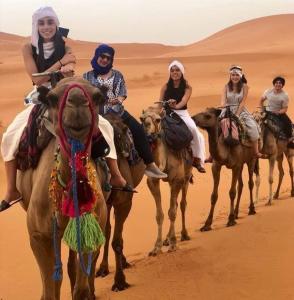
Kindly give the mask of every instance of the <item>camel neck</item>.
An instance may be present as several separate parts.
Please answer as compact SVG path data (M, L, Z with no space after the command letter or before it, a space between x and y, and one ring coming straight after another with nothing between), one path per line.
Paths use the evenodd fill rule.
M217 126L210 128L206 131L208 131L209 141L209 150L211 155L213 159L217 160L221 160L218 149L218 142L217 144L218 138L218 130Z

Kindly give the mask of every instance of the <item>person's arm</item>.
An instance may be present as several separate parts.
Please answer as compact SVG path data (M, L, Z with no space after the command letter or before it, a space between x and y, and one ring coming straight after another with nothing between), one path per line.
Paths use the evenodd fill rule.
M185 89L185 93L180 102L174 105L175 110L176 109L180 109L184 107L188 102L191 96L192 92L192 88L191 86L187 86L186 91Z
M276 113L280 114L285 114L287 112L288 108L289 98L287 93L285 93L285 97L282 104L282 108Z
M227 101L227 94L226 96L227 92L227 87L226 85L223 89L222 95L221 98L221 106L225 106Z
M246 99L247 99L248 91L249 88L248 87L245 83L243 86L243 97L236 112L236 115L239 116L239 114L240 114L242 110L245 105Z
M23 45L22 52L26 71L29 76L34 84L38 86L48 81L50 78L49 76L43 77L33 77L32 75L33 73L37 73L38 71L36 64L33 57L32 47L30 43ZM68 72L70 68L72 68L76 61L75 56L71 53L66 53L60 61L58 61L45 71L46 72L61 70L62 67L65 68L66 73ZM70 48L66 47L66 51L71 51Z
M127 97L127 91L125 81L123 76L120 72L114 76L119 76L118 82L114 89L116 92L118 89L118 93L115 99L109 99L109 103L110 103L113 105L120 103L121 105L123 102Z

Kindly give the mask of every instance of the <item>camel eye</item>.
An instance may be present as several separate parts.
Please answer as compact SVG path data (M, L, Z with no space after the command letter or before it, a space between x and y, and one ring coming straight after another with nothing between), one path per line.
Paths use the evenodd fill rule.
M210 120L211 119L211 115L207 114L204 115L204 116L206 120Z

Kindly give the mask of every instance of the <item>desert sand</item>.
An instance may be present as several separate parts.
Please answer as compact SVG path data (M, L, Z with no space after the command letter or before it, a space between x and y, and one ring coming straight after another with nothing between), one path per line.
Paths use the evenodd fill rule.
M249 199L246 176L241 206L241 217L238 221L238 225L232 228L226 228L229 203L228 188L230 184L230 173L223 168L218 199L212 232L200 233L199 229L206 219L210 205L210 196L212 185L210 166L206 166L207 173L203 175L193 171L195 184L189 187L188 195L187 224L192 240L178 244L179 249L173 253L164 253L157 257L148 257L148 253L153 247L156 235L155 205L144 179L138 188L139 193L134 197L132 210L124 228L124 251L133 268L126 270L127 281L132 285L128 290L118 293L110 292L113 279L114 261L111 253L111 274L105 279L96 279L96 294L98 299L172 299L199 299L203 300L242 299L270 300L294 299L293 276L293 267L294 229L293 222L294 202L290 196L290 183L286 164L281 200L275 201L273 206L265 207L268 190L267 177L268 167L266 161L261 161L262 179L260 193L261 199L257 205L257 216L246 216ZM194 89L189 104L190 113L194 114L208 107L219 105L221 91L228 78L227 69L232 64L242 65L250 87L247 107L252 111L256 110L259 98L265 89L271 87L272 78L277 75L284 75L287 81L285 88L292 100L294 96L294 41L290 30L294 25L294 15L289 14L262 18L242 23L219 32L204 40L191 45L176 47L148 44L114 44L117 51L115 65L125 76L129 94L126 102L126 108L138 118L142 110L157 100L160 88L168 79L167 65L174 58L180 59L186 67L185 76ZM37 265L30 248L26 226L26 215L19 205L0 215L0 299L7 300L40 299L41 282ZM0 84L1 92L0 109L1 133L17 113L22 110L24 95L30 91L31 83L24 70L21 54L21 46L28 38L0 33ZM97 44L71 40L72 47L78 59L76 74L81 74L91 68L89 61ZM166 234L169 223L167 213L169 202L169 192L167 184L162 184L163 202L165 213L164 231ZM70 299L69 279L65 275L62 290L62 299ZM0 165L0 195L4 194L6 184L2 159ZM294 103L290 101L288 114L294 121ZM66 264L67 250L64 245L62 250L64 266ZM177 217L177 231L180 232L180 218ZM275 185L278 178L275 170Z

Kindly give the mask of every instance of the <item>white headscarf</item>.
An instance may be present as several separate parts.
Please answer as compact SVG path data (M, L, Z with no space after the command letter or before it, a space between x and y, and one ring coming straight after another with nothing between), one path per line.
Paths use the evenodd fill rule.
M232 66L229 71L230 74L234 74L232 73L238 74L241 78L243 74L242 72L242 68L239 66Z
M169 73L171 69L174 65L175 66L178 67L183 75L184 75L185 70L183 64L177 60L175 60L171 62L168 68Z
M32 17L32 28L31 43L36 49L37 54L39 54L38 41L39 41L38 22L41 19L45 17L50 17L54 20L57 27L59 26L59 20L55 12L51 7L45 6L44 7L40 7L37 11L35 11Z

